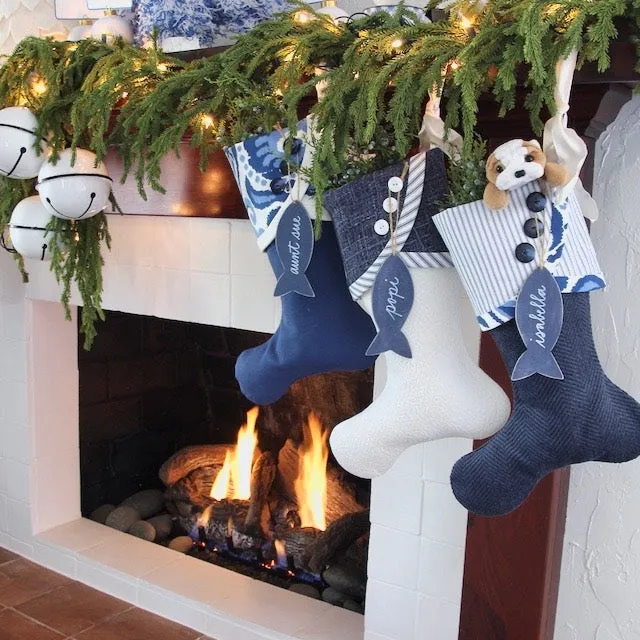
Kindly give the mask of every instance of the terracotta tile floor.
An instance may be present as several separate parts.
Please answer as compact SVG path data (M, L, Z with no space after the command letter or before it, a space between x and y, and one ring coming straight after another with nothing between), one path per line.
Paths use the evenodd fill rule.
M211 640L198 632L161 618L39 566L10 552L0 548L0 640Z

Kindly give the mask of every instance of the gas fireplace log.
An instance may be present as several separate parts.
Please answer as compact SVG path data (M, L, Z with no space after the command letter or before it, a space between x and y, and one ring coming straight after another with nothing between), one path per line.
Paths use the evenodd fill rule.
M217 501L209 498L207 508L198 511L187 517L178 517L179 523L185 531L196 535L199 527L203 527L207 541L220 545L226 544L228 536L230 523L232 527L232 536L234 547L238 549L249 549L261 545L264 541L262 534L252 535L239 529L236 523L243 523L248 513L249 502L240 500L225 500Z
M233 445L206 445L190 446L182 449L177 452L163 464L159 471L159 477L165 486L170 486L189 475L193 471L202 467L222 467L227 451L232 451Z
M261 524L263 511L268 499L277 472L276 461L272 453L264 451L256 461L252 468L250 506L244 522L246 530L254 530L259 529Z
M278 536L285 544L287 554L293 557L296 568L300 568L309 571L310 569L310 560L317 541L323 532L311 527L304 527L306 528L291 529L280 536Z
M362 511L362 506L356 500L354 487L347 481L344 473L330 466L327 470L327 496L326 517L328 524L347 514ZM298 471L299 455L297 447L293 441L289 438L278 454L278 487L284 497L292 502L296 502L294 486Z
M368 533L370 529L369 509L355 513L350 513L333 522L316 540L309 563L309 567L313 573L320 573L332 560L338 554L348 549L350 545L362 536Z
M190 472L187 476L182 478L167 488L165 492L165 500L177 502L189 502L198 507L203 508L207 507L212 501L210 497L211 489L216 478L222 467L223 461L218 465L198 468Z

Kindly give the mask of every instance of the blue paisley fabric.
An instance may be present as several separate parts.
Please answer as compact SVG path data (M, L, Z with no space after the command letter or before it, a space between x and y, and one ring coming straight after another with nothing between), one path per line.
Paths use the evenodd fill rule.
M304 138L307 131L307 123L304 119L298 125L298 132L292 147L292 157L288 164L285 159L284 145L287 138L287 131L276 131L251 137L224 150L239 187L250 220L258 237L262 235L287 199L288 193L295 182L296 175L295 168L301 164L305 150Z
M155 28L159 33L159 39L170 37L198 38L200 47L212 46L219 40L231 38L252 28L258 23L271 17L274 13L291 9L291 5L285 0L133 0L132 6L136 44L142 45L150 39Z

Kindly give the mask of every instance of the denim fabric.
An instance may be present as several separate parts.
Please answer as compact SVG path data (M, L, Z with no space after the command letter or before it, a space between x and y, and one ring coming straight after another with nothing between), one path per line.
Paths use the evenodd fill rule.
M404 166L400 163L365 176L352 183L328 192L325 197L325 205L333 220L341 251L348 283L352 284L372 265L389 240L389 235L378 235L374 229L375 222L380 219L388 220L388 214L382 209L382 203L388 196L388 179L401 174ZM435 149L428 152L422 197L415 223L403 250L409 252L447 252L446 247L432 220L439 209L438 204L444 200L447 188L446 170L442 151ZM400 205L403 201L409 176L406 177L404 188L400 195Z

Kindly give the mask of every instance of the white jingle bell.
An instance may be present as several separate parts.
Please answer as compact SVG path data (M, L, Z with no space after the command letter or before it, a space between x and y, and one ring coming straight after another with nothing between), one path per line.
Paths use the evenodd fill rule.
M67 40L71 42L78 42L85 39L90 37L92 28L93 22L89 20L81 20L77 26L73 27L69 33Z
M329 16L335 22L345 21L349 19L349 13L342 9L337 6L336 0L322 0L321 7L317 9L317 13L323 14Z
M112 181L107 172L105 165L101 162L96 166L96 155L88 150L77 149L75 163L72 164L72 149L65 149L60 154L56 164L48 162L43 165L39 173L36 188L44 205L52 215L65 219L85 219L100 213L107 205L112 185Z
M40 140L40 154L34 145L37 139L35 134L38 124L36 116L26 107L9 107L0 110L0 175L17 179L30 179L36 177L47 157L48 145L45 139Z
M90 33L91 37L100 40L105 40L109 43L113 42L117 37L121 37L126 43L132 43L134 38L133 27L130 21L123 17L116 15L107 15L93 23Z
M46 228L52 217L42 203L38 196L31 196L19 202L13 210L9 224L9 232L12 246L22 257L40 260L49 260L51 256L52 233L47 232Z

